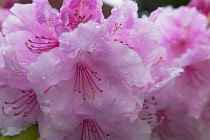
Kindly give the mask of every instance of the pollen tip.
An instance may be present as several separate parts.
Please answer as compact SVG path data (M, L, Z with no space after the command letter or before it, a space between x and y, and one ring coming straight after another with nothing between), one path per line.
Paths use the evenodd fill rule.
M16 107L12 107L12 109L18 109Z

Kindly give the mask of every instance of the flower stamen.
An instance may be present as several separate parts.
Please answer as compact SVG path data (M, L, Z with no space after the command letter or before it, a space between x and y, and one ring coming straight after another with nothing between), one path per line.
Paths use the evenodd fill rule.
M81 139L82 140L108 140L108 138L110 135L111 134L106 134L99 125L96 121L95 119L87 119L83 120L82 126Z
M26 47L32 52L35 53L41 53L47 51L56 47L59 47L59 42L55 39L47 38L43 36L40 37L36 36L35 35L35 39L31 40L33 39L28 39L28 42L25 42Z
M16 112L13 114L9 114L5 112L5 106L2 107L2 111L5 116L16 116L22 114L23 114L23 117L27 117L28 116L32 113L38 102L36 98L36 94L33 90L29 88L29 89L24 90L20 91L26 95L24 95L22 96L16 100L15 100L11 102L5 102L5 105L11 105L11 108Z
M91 14L88 16L84 15L82 16L80 15L78 10L75 10L75 14L74 12L73 16L70 16L69 14L69 22L67 26L69 26L73 29L77 27L80 23L86 23L92 18L92 14Z
M92 89L91 90L93 99L94 99L96 90L102 92L104 91L100 89L97 85L97 83L93 80L96 79L99 81L101 81L101 77L100 79L96 74L98 73L94 71L85 63L81 63L81 62L77 64L76 73L75 71L74 77L75 81L74 86L74 91L78 91L79 93L83 92L83 96L85 100L86 98L86 93L87 95L90 94L85 92L88 92L88 88ZM88 85L90 86L87 86Z

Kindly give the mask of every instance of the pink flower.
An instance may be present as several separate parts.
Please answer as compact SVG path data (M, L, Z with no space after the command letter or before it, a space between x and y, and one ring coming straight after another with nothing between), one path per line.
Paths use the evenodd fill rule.
M105 22L103 26L107 29L110 34L111 38L115 41L125 45L133 50L138 53L138 54L142 59L145 69L144 80L147 84L151 84L152 80L151 70L153 69L152 67L161 60L163 56L161 56L163 52L160 47L159 45L160 35L157 25L150 21L141 19L138 18L137 13L138 7L137 9L137 4L131 1L126 0L123 4L122 6L116 7L112 10L112 14ZM164 75L164 74L157 73L157 77Z
M191 1L188 6L191 7L195 7L202 13L207 16L209 15L210 11L210 0L191 0Z
M0 100L0 104L3 113L0 114L0 123L1 133L4 135L10 135L10 136L19 134L20 132L24 130L29 126L37 121L37 117L41 114L36 97L36 94L32 88L30 88L30 84L26 77L26 73L25 69L17 60L15 52L11 46L6 46L4 47L0 47L1 52L0 61L1 66L0 69L0 96L1 96ZM0 44L4 44L4 42L2 43Z
M142 110L139 114L140 118L150 124L153 129L152 140L186 140L190 139L195 140L199 139L204 140L202 137L207 134L202 132L203 130L202 122L199 120L199 116L195 117L195 113L196 115L200 114L202 105L205 101L206 96L202 99L198 95L204 91L203 89L200 93L199 89L189 89L191 88L188 84L184 79L185 77L183 72L181 76L177 77L164 87L146 97L146 99L143 106L144 106Z
M102 1L100 0L64 0L63 6L62 6L61 10L61 14L60 16L65 26L72 28L70 29L74 29L81 23L86 23L91 20L92 21L94 21L100 23L102 22L104 17L102 13Z
M169 59L172 61L172 65L179 67L184 67L203 60L207 59L209 56L209 43L207 27L207 18L201 14L195 9L194 8L182 7L175 9L169 7L167 8L161 12L159 12L159 16L155 15L156 14L151 14L150 20L151 18L152 20L154 15L156 16L156 18L155 23L158 25L161 33L161 46L162 46L166 49L167 55L167 59ZM181 15L184 18L180 18Z
M159 60L158 52L159 46L160 33L158 29L157 25L152 22L141 19L138 18L137 13L138 7L137 9L137 4L131 1L125 0L125 1L122 6L116 7L112 10L112 13L110 17L105 21L105 25L111 37L114 41L119 42L125 45L137 52L142 59L143 62L146 68L146 70L150 70L151 65L155 63Z
M19 134L22 130L38 121L38 117L42 119L36 92L30 87L30 83L27 78L28 71L29 65L38 59L39 53L52 49L59 46L58 40L57 40L62 30L61 24L58 20L58 12L50 7L48 1L43 1L35 0L34 3L26 5L16 4L11 10L14 15L9 16L4 23L3 28L3 32L5 36L2 40L2 64L0 70L0 77L2 86L1 91L1 104L3 113L0 117L0 124L2 131L3 135L15 135ZM15 21L15 24L11 24L11 21ZM27 13L32 13L31 15Z
M66 116L70 115L70 112L75 113L80 105L89 102L92 104L96 104L100 107L101 102L108 100L114 101L115 100L119 100L126 103L132 113L128 118L135 120L138 114L138 111L141 110L142 104L141 104L144 91L147 86L147 84L142 77L145 73L143 64L138 54L127 46L118 42L112 40L109 33L101 27L95 22L88 22L88 23L80 25L70 33L63 33L59 39L60 47L41 54L37 61L31 65L28 77L36 91L41 92L45 92L48 99L54 99L57 101L49 101L49 105L44 105L40 108L45 108L44 114L51 117L52 122L46 122L46 125L54 125L48 131L43 131L43 136L47 134L45 132L49 132L53 131L53 128L60 128L60 126L64 128L60 135L66 136L65 135L73 133L73 131L80 123L87 122L89 118L92 122L97 116L93 115L89 117L85 117L80 118L75 117L75 121L77 121L77 125L67 124L69 125L63 127L65 121L57 121L60 120L68 120ZM112 122L103 121L103 118L99 117L97 123L110 123ZM58 104L62 105L49 108L50 106ZM83 106L89 111L93 109ZM110 127L108 133L113 132ZM128 122L127 120L125 124L133 125ZM74 100L75 106L70 100ZM109 129L105 125L104 130ZM81 136L78 133L75 137ZM81 112L82 117L85 114ZM70 119L69 121L74 121L74 119ZM61 110L62 114L58 114ZM53 89L54 93L51 93ZM63 101L64 97L66 101ZM40 126L41 128L45 126Z
M31 4L24 5L20 4L16 4L11 8L11 12L16 16L12 16L8 17L4 23L3 28L3 33L6 35L13 32L22 31L28 31L30 32L34 35L26 40L22 40L22 44L26 44L22 46L28 47L26 48L33 53L41 53L43 52L59 46L58 38L62 32L62 28L61 23L58 19L59 12L51 7L48 1L44 0L42 1L36 0ZM15 24L11 24L15 22Z
M71 88L71 83L68 81L61 81L56 85L49 89L47 94L45 96L46 101L46 105L44 108L50 106L50 108L45 110L46 114L46 122L40 123L39 128L40 126L41 139L48 140L60 140L64 139L68 140L77 139L86 139L90 140L96 138L94 139L99 139L128 140L134 140L138 139L149 140L151 131L148 125L143 121L139 119L132 121L130 119L133 115L133 109L129 106L127 102L119 99L109 99L103 100L99 103L95 103L91 100L87 99L84 101L81 97L81 95L76 93L70 92Z
M72 87L72 91L82 92L84 99L89 98L96 98L101 96L103 97L116 96L112 92L106 94L106 90L110 89L108 83L114 86L114 81L117 80L117 85L124 84L122 86L129 89L134 86L140 88L145 86L145 84L141 77L144 73L143 69L144 69L141 59L135 52L124 45L114 41L110 40L109 34L102 28L98 28L98 23L91 22L86 24L82 24L76 29L70 33L65 33L61 36L59 40L61 44L59 48L51 51L51 52L42 54L39 58L37 62L31 65L29 77L31 82L35 84L41 91L43 91L62 80L69 80L73 83ZM46 61L42 63L44 59ZM118 90L114 88L113 90ZM80 41L83 40L83 43ZM81 32L83 35L81 36Z

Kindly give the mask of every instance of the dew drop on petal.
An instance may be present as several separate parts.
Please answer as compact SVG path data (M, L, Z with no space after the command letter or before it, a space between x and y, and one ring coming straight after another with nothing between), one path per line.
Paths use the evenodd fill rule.
M102 25L98 24L96 25L95 26L96 30L97 29L101 27L101 26Z

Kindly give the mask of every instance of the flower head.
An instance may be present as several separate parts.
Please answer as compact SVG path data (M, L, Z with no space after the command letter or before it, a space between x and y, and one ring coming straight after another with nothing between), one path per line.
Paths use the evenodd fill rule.
M64 0L63 6L62 6L61 10L61 14L60 16L63 21L64 21L64 25L68 27L73 30L74 29L81 23L86 23L89 21L94 21L100 23L102 22L104 17L103 16L101 6L102 8L102 1L100 0Z

